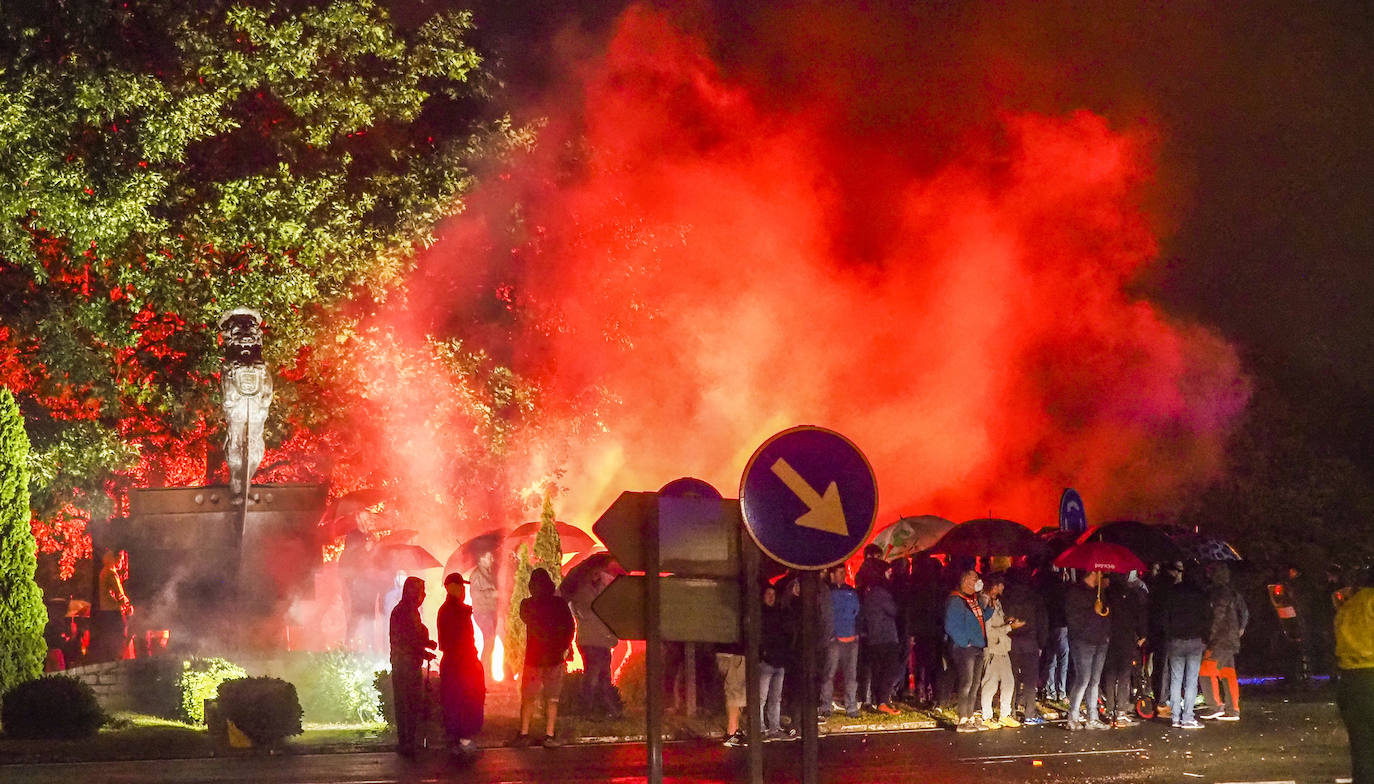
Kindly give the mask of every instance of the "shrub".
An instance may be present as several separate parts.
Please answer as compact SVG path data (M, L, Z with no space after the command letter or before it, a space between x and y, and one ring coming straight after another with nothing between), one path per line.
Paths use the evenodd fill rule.
M151 657L125 662L131 707L134 711L169 719L181 719L183 661L173 657Z
M35 581L37 544L29 523L31 519L28 466L30 446L19 407L8 389L0 388L0 693L41 675L47 648L42 635L47 616L41 590Z
M278 678L266 677L229 679L219 685L217 701L222 716L233 724L257 746L274 746L287 737L300 734L303 730L301 721L303 713L294 685Z
M6 692L0 705L0 720L8 737L25 739L64 739L85 738L94 735L105 722L106 717L89 685L74 678L59 675L44 677L23 683Z
M230 679L247 677L246 670L222 658L194 658L185 662L180 681L180 710L182 719L193 724L201 724L205 722L204 707L205 700L214 699L221 684Z
M370 664L362 657L344 650L332 650L327 652L307 654L304 662L305 666L295 680L306 717L315 722L374 722L380 720L379 696Z
M394 725L394 698L390 670L379 670L374 673L373 684L375 689L379 696L379 706L382 719L389 724Z

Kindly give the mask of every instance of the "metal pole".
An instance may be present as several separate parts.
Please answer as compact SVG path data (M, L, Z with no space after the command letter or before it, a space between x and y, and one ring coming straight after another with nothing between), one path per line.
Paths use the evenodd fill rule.
M817 722L819 694L816 660L816 620L819 571L804 571L800 574L802 608L800 630L802 638L802 702L801 719L802 771L801 784L818 784L818 752L819 736Z
M646 746L648 769L647 784L663 784L663 745L662 730L663 696L663 660L660 618L660 564L658 516L657 505L653 504L644 521L645 527L642 538L646 576L645 626L646 634L646 659L645 682L646 704Z
M762 710L760 688L761 673L759 653L761 639L761 592L759 588L759 550L742 526L739 531L744 575L742 593L746 663L745 671L746 689L746 712L748 745L747 752L750 784L763 784L763 751Z
M685 693L686 705L685 712L688 717L696 716L697 702L696 671L696 650L695 643L687 642L684 645L684 653L683 670L685 681Z

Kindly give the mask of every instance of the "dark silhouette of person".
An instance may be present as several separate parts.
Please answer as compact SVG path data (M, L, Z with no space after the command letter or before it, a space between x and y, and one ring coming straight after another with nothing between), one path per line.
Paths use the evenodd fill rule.
M420 618L420 609L425 596L425 584L419 577L408 577L404 583L401 597L390 614L390 656L392 671L393 701L397 734L397 753L410 757L419 751L417 731L425 709L423 670L424 663L436 657L431 650L436 644L428 635L428 631Z
M473 609L464 603L467 581L456 571L445 578L444 585L447 595L438 612L437 621L438 648L443 655L440 664L440 698L444 726L450 755L464 757L475 753L474 738L483 724L486 689L483 667L477 651L473 626Z

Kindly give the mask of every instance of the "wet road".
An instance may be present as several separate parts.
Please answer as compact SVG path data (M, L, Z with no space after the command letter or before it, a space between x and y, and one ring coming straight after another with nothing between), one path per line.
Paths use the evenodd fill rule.
M1245 721L1208 724L1203 730L1183 731L1155 723L1121 730L1067 733L1057 725L960 735L944 730L829 736L821 740L821 780L827 782L1117 782L1301 782L1337 782L1350 777L1346 738L1333 705L1325 702L1290 702L1275 698L1249 701ZM109 782L113 784L148 784L152 782L251 782L255 784L391 784L395 782L642 782L645 774L643 745L627 744L539 749L489 749L467 768L453 767L441 754L412 761L389 754L367 753L183 760L0 766L0 781L10 784L37 782ZM745 780L745 750L723 748L713 742L670 743L665 750L665 780L679 782L732 782ZM784 782L798 780L799 743L767 744L765 781Z

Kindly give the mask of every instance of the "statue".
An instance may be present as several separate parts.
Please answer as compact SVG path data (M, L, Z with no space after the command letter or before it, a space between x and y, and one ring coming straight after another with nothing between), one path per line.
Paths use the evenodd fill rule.
M226 459L230 469L231 488L237 504L241 500L264 456L264 426L273 396L273 381L262 356L262 316L255 310L240 307L228 312L221 317L219 324L224 352L221 367L221 383L227 427L225 446Z

